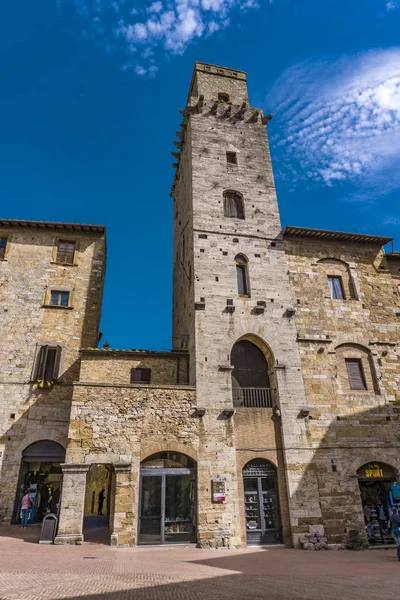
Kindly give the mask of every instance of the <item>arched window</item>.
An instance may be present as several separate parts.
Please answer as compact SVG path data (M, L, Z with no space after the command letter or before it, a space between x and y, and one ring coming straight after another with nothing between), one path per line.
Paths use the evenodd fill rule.
M362 392L372 394L379 394L380 392L372 356L370 350L359 345L350 343L338 346L336 350L338 373L338 382L341 392L345 394L352 394Z
M240 406L250 408L264 408L272 406L272 402L270 390L270 384L268 372L268 364L262 351L254 344L246 340L240 340L233 346L231 356L231 363L234 368L232 372L232 380L233 398L234 406Z
M243 219L245 218L244 213L244 207L243 196L239 192L233 191L224 191L224 216L229 217Z
M248 262L246 257L242 255L237 255L235 258L236 268L238 295L243 296L249 297L248 265Z

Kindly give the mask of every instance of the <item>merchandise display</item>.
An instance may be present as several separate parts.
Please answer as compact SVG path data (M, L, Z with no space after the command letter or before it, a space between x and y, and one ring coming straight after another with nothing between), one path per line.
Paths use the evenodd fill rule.
M27 489L32 503L28 516L28 524L32 524L38 521L42 521L45 516L50 513L57 514L58 510L61 488L61 482L62 476L60 464L56 463L36 463L23 463L21 470L16 507L15 521L20 523L21 515L20 507L22 498Z

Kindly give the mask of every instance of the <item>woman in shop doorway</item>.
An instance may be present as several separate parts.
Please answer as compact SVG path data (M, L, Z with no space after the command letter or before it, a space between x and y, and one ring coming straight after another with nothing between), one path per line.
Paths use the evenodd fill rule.
M400 562L400 515L398 512L397 508L393 508L391 517L390 518L392 533L393 536L395 540L397 547L397 553L398 559Z
M103 507L105 496L105 489L103 488L100 492L98 498L98 515L102 515Z
M29 510L32 504L32 502L28 492L30 491L25 489L25 493L22 499L21 504L21 526L22 528L26 528L28 524L28 518Z

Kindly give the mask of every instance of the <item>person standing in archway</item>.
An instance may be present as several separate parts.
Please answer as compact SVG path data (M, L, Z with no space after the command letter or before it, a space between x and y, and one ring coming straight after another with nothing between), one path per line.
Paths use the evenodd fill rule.
M102 513L105 496L105 489L103 488L100 492L98 498L98 515L102 515L104 513Z
M397 555L399 562L400 560L400 515L398 512L397 508L393 508L392 511L392 515L390 516L390 520L391 524L392 534L395 540L397 547Z
M31 498L30 498L29 494L29 490L26 490L21 502L21 526L22 528L26 528L28 524L28 518L29 510L32 504Z

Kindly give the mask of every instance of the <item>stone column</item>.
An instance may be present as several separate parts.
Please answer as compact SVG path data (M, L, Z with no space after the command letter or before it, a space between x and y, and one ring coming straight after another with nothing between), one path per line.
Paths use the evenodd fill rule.
M134 490L132 475L132 467L131 463L120 463L114 465L115 473L115 490L113 518L110 524L111 534L111 546L132 546L135 542L133 516Z
M55 544L80 544L83 540L83 525L86 482L87 473L91 465L78 463L76 464L65 464L61 465L63 473L63 480L61 502L61 507L59 519L58 533L55 539Z

